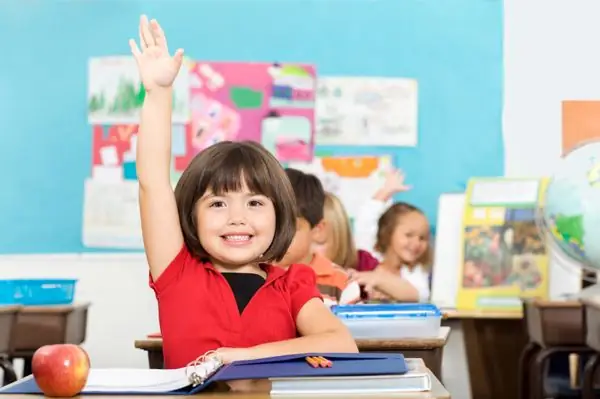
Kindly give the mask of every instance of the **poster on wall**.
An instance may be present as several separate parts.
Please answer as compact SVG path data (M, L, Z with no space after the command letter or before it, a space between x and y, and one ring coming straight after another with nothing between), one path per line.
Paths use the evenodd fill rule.
M579 145L589 141L600 139L600 101L562 101L562 148L563 154L567 153Z
M384 183L386 174L392 166L392 158L388 156L332 156L322 155L317 152L312 162L308 163L291 162L285 165L315 175L321 180L325 190L334 194L341 200L350 219L354 219L364 204L370 200L374 194Z
M417 81L413 79L365 77L331 77L327 76L318 78L316 118L316 145L348 145L352 146L367 145L414 147L418 141L417 127L418 113L418 88Z
M91 176L84 182L83 242L86 247L103 248L143 249L138 204L138 180L136 170L136 150L138 125L126 125L92 126L92 155ZM172 146L171 181L174 186L192 158L191 143L191 129L189 125L172 125Z
M145 97L145 91L141 82L137 66L134 58L130 56L91 57L88 64L88 93L87 97L88 123L93 124L134 124L139 123L139 113ZM172 119L174 123L186 123L190 120L189 95L189 75L185 67L181 69L173 84L173 110Z
M457 309L466 310L495 310L520 312L522 308L522 298L547 298L549 282L549 257L543 238L536 224L536 212L539 201L543 201L543 195L547 179L475 178L470 180L467 189L464 215L460 281L457 296Z
M197 61L190 64L190 89L192 145L192 156L211 145L224 140L240 141L249 140L260 142L281 161L310 161L313 155L314 137L314 122L316 71L313 66L301 64L281 64L250 62L217 62Z

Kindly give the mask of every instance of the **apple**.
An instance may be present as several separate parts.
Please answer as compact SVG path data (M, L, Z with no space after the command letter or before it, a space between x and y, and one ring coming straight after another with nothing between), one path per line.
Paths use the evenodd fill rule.
M90 365L89 357L86 351L78 345L68 344L57 344L43 346L36 350L32 359L32 374L38 386L45 396L52 397L73 397L80 393L86 384L89 373Z

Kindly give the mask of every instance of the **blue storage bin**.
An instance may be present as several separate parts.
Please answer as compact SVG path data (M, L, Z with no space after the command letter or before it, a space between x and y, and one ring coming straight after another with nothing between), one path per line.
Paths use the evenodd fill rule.
M333 313L342 318L365 318L374 317L378 318L383 317L442 317L442 313L438 307L432 304L416 303L403 303L399 304L368 304L342 305L332 306Z
M73 303L77 280L73 279L14 279L10 280L0 280L0 305L38 305L68 305Z
M370 304L342 305L332 307L333 313L345 324L356 339L389 339L412 338L431 338L438 337L441 325L442 313L434 304L412 303L402 304Z

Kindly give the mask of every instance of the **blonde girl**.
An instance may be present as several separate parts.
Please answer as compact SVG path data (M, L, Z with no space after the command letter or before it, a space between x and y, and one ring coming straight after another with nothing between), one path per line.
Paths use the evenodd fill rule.
M362 250L357 251L348 215L340 199L334 193L326 193L324 205L324 217L326 229L326 239L324 247L325 256L338 265L348 269L354 269L358 271L370 271L376 268L379 262L368 251Z

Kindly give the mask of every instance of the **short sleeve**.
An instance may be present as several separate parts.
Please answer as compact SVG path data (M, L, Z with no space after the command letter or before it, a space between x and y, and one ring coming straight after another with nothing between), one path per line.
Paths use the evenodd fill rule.
M318 298L322 300L321 295L317 287L316 280L316 276L313 270L308 266L297 264L290 266L287 272L287 282L290 299L292 317L296 320L298 313L309 300L313 298Z
M157 297L181 276L184 266L193 259L185 244L184 244L179 252L159 277L155 282L149 273L149 285L154 291Z

